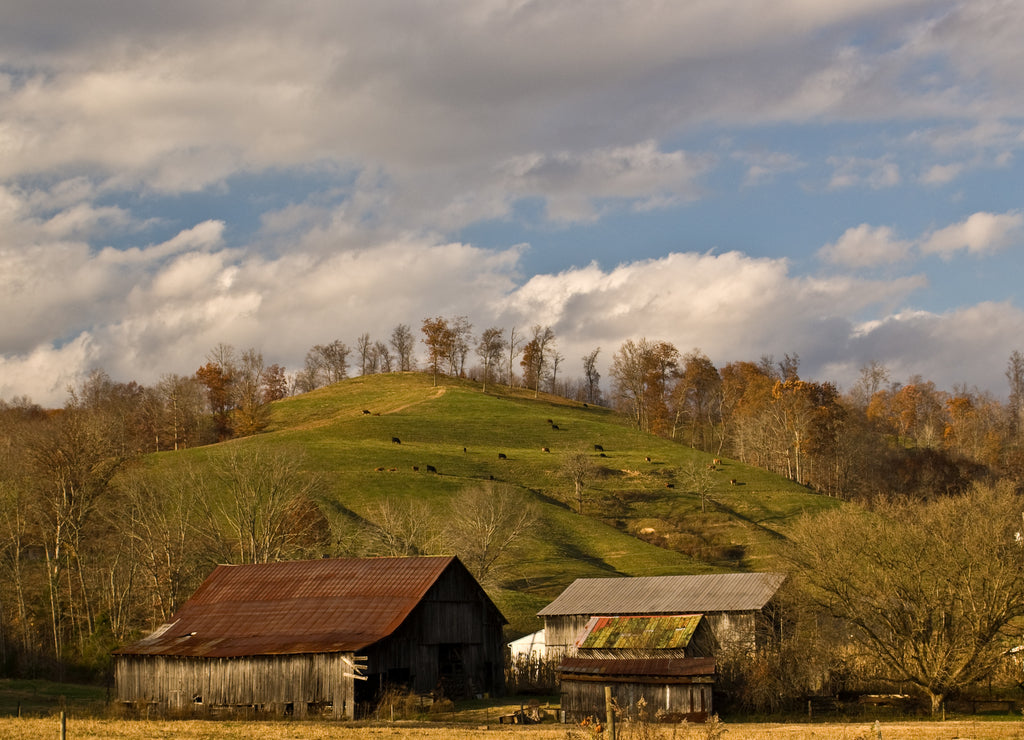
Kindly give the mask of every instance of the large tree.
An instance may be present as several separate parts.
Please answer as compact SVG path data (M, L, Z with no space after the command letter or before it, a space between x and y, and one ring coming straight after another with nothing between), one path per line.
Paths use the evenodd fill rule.
M970 493L916 505L889 505L872 512L846 508L803 519L793 531L788 556L812 600L827 614L849 625L848 635L863 660L876 664L882 677L916 686L929 700L934 713L948 694L990 674L1006 650L1020 641L1020 619L1024 617L1024 548L1020 537L1023 501L1008 482L994 486L976 486Z
M423 342L427 349L427 360L433 376L433 384L437 385L437 375L442 372L445 366L454 367L456 336L454 331L448 320L442 317L424 319L421 328L423 335Z
M665 433L669 427L668 401L673 381L678 374L679 352L670 342L653 342L641 337L640 341L626 340L615 354L609 372L615 383L615 396L618 406L629 414L639 429L655 433Z

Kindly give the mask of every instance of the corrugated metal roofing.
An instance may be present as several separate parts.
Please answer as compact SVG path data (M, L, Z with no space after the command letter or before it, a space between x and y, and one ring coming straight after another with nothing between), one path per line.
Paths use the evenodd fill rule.
M761 609L774 595L785 579L785 575L777 573L735 573L675 576L577 579L550 604L538 612L538 616L585 615L609 614L618 615L638 614L642 615L749 611Z
M609 649L681 649L687 647L703 615L677 615L671 616L592 617L577 644L578 648Z
M709 676L715 674L715 662L713 658L640 659L594 659L567 657L562 660L557 669L558 673L570 676L641 676L664 677Z
M145 638L116 652L123 654L221 657L283 654L357 651L393 633L447 568L458 562L454 557L413 557L405 558L328 559L247 565L220 565L173 617L171 622Z

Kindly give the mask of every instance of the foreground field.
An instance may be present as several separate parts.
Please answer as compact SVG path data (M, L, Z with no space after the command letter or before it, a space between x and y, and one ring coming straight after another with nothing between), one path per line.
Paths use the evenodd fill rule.
M355 726L316 722L147 721L69 719L67 725L67 737L71 740L147 740L156 739L195 740L302 740L338 739L343 740L405 739L442 740L449 737L470 740L495 740L518 738L525 740L587 740L598 736L578 728L561 725L525 726L491 725L405 726L400 724L381 726ZM620 727L619 740L711 740L725 735L729 740L951 740L1024 740L1024 722L959 720L943 722L862 722L819 724L721 723L717 732L704 725ZM51 718L0 719L0 738L7 740L33 740L59 737L59 720Z

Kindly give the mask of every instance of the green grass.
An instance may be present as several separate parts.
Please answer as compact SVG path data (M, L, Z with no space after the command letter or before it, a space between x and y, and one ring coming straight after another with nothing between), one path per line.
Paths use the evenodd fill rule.
M511 622L511 633L524 633L540 627L534 613L577 577L680 574L725 570L765 570L778 566L772 549L795 516L838 504L784 479L726 459L716 472L707 512L701 512L699 497L687 491L682 470L691 465L706 467L712 456L638 431L612 410L494 385L485 393L472 381L442 378L435 388L430 374L402 373L356 378L273 404L272 421L266 433L227 444L302 451L305 466L322 477L324 504L341 506L372 521L375 504L386 498L423 501L439 509L463 489L493 480L517 486L536 501L542 518L505 582L491 594ZM559 471L565 454L586 449L601 473L588 484L583 517L576 512L572 485ZM207 461L223 453L226 444L160 455L157 464L173 466L182 460Z
M87 685L59 683L41 680L0 679L0 716L34 716L47 715L66 707L69 713L82 713L89 716L94 716L103 712L107 699L107 690L102 687Z

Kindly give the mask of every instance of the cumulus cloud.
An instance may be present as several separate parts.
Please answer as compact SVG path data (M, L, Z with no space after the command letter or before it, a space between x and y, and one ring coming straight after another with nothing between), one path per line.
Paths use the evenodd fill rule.
M888 226L873 227L866 223L846 230L836 242L825 245L817 253L819 259L837 265L855 268L875 267L907 260L912 256L936 254L947 259L961 251L976 255L990 255L1020 241L1023 235L1024 215L1016 210L1001 214L979 212L972 214L963 221L927 233L914 240L902 240L895 238L893 230Z
M694 155L683 151L661 152L654 141L645 141L633 146L599 149L576 154L564 151L546 155L539 153L513 158L500 167L512 193L525 197L545 197L549 218L556 222L591 221L597 217L595 203L608 200L632 202L635 209L644 210L663 207L695 198L698 191L697 178L709 169L713 160L707 155Z
M838 240L821 248L818 254L819 258L834 264L857 268L862 267L870 267L902 261L908 258L912 242L896 239L891 228L883 226L873 228L866 223L846 230Z
M715 151L736 151L742 185L764 185L784 173L812 167L830 195L857 187L873 198L905 185L944 185L971 168L1009 164L1022 140L1021 6L996 2L733 0L712 3L522 2L406 3L401 14L382 3L311 2L299 13L282 3L182 0L174 8L103 0L88 4L11 0L0 25L0 313L18 318L0 326L0 396L24 392L57 404L68 381L98 364L119 377L151 382L163 372L190 372L216 342L263 348L269 359L295 368L310 345L369 332L382 338L398 322L414 325L426 315L468 315L478 324L555 324L570 360L600 344L609 356L623 339L641 333L704 349L718 362L792 350L819 369L898 326L910 348L943 341L935 325L970 326L966 312L921 319L901 309L925 279L917 275L885 281L794 274L793 260L695 253L686 228L660 236L663 258L636 261L622 247L623 264L522 275L529 233L469 243L464 233L484 222L514 221L518 206L540 204L545 226L596 225L606 216L684 207L720 197L728 169ZM818 256L839 269L892 265L911 254L991 254L1019 240L1021 214L1005 202L908 242L862 215ZM855 135L840 148L787 154L779 130L817 136L830 125ZM908 137L875 138L878 122L938 122ZM766 126L737 146L716 150L706 139L745 133ZM904 154L916 146L938 161L911 166ZM766 253L737 239L722 248ZM722 204L726 221L746 215ZM859 323L869 317L881 323L870 333Z
M963 250L973 254L985 254L1000 250L1020 240L1022 235L1021 228L1024 223L1024 215L1017 211L1000 214L982 212L974 213L964 221L932 232L923 241L919 249L926 254L936 254L948 258L956 252Z

